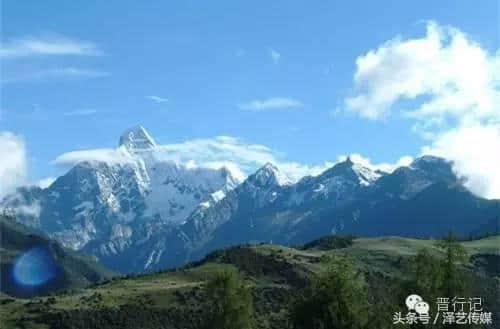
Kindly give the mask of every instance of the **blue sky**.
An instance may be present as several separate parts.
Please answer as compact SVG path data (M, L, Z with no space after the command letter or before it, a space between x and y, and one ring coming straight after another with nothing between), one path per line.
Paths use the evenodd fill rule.
M461 77L457 71L415 87L416 78L408 82L410 86L382 101L387 95L377 87L406 70L406 56L401 67L362 68L356 60L372 51L386 62L394 63L390 56L394 43L433 37L427 30L432 23L448 39L454 40L456 30L466 36L468 50L476 46L488 57L485 61L477 60L478 68L497 60L499 28L498 21L499 9L496 1L482 1L480 6L470 1L245 1L147 1L27 1L3 0L2 5L2 89L0 131L8 132L24 143L26 158L26 180L31 181L61 174L66 168L52 162L61 154L77 150L115 147L122 130L140 123L147 128L160 144L177 144L192 140L208 140L220 136L232 136L243 149L246 144L266 146L281 162L294 162L309 166L321 166L345 154L358 153L373 163L396 163L403 155L418 156L425 149L455 157L445 139L451 133L467 128L462 123L471 116L483 133L498 119L496 107L468 104L467 110L443 111L426 117L422 104L443 96L443 88ZM486 96L496 101L497 86L481 77L476 78L494 91ZM438 60L410 60L412 64L438 63L448 56L444 48ZM417 118L406 115L405 111L415 109L420 114ZM439 122L439 126L428 127L429 122ZM388 70L387 79L377 77ZM348 102L361 95L362 101ZM428 66L423 72L434 72Z

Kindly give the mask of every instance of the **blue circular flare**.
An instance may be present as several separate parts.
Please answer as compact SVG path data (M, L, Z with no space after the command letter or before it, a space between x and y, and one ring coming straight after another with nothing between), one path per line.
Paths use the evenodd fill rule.
M13 278L18 284L26 286L37 286L45 284L56 276L57 272L57 267L51 256L45 248L36 247L29 250L19 257L16 261L13 268Z

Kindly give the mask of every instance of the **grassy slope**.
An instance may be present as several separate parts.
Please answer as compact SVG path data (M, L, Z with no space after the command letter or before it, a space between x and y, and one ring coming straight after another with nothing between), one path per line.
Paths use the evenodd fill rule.
M27 328L42 328L47 327L32 320L42 313L55 313L63 311L97 312L102 311L117 310L128 305L137 305L143 309L153 310L167 314L177 313L183 322L183 315L188 316L199 313L203 307L202 285L218 269L228 266L235 266L242 270L249 282L255 286L255 302L259 328L277 328L283 325L281 321L288 297L301 286L310 273L321 271L326 266L325 259L334 254L346 253L355 257L363 270L389 277L401 275L401 264L420 249L425 247L439 253L434 246L434 241L392 237L366 238L355 239L353 245L343 249L327 250L311 249L303 250L275 245L263 245L230 249L228 252L218 252L210 256L203 262L180 270L120 279L79 291L58 295L50 306L47 297L29 301L25 300L13 300L5 305L6 297L0 299L0 322L3 328L16 328L21 321ZM500 236L462 243L470 256L481 254L499 255ZM495 282L498 290L498 278L489 278ZM168 328L169 319L162 322ZM250 265L255 261L258 266ZM190 328L187 319L186 328Z
M0 291L4 292L9 291L15 291L14 282L10 282L10 277L8 274L16 259L28 250L34 247L40 247L49 252L51 256L62 271L59 282L55 282L49 287L33 293L36 294L43 294L54 289L82 288L92 283L114 276L115 274L98 263L92 258L62 247L41 233L15 222L12 218L8 218L0 215L0 267L2 270L2 284L0 287Z

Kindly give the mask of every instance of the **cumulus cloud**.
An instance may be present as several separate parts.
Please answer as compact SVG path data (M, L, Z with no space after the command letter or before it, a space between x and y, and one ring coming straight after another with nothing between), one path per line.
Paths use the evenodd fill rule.
M273 97L268 99L260 100L255 100L239 105L240 109L251 111L264 111L268 110L289 109L294 109L302 107L303 105L301 101L292 98L282 97Z
M454 169L466 178L466 185L471 191L488 198L500 198L500 123L494 123L486 125L476 124L464 125L444 132L438 135L432 144L423 148L422 153L438 155L446 158L454 160Z
M375 120L389 117L391 112L398 110L407 118L414 121L413 130L429 144L422 148L422 152L440 155L454 161L457 173L467 178L468 187L477 194L491 198L500 198L500 163L498 158L500 141L498 130L500 116L500 52L491 53L463 32L453 27L439 25L435 22L427 22L426 33L423 37L410 39L396 38L388 41L378 47L357 58L354 79L354 95L345 99L345 105L348 110L368 119ZM407 101L408 105L403 106L401 101Z
M421 38L403 40L398 38L389 41L357 58L354 82L356 91L355 95L346 99L347 108L369 119L379 119L390 113L396 102L405 99L414 100L420 96L427 97L425 101L420 102L416 108L408 110L408 114L414 117L424 119L430 118L437 121L445 119L449 116L479 119L487 118L497 112L494 105L500 100L500 94L498 89L500 61L497 54L490 54L461 31L451 27L443 27L434 22L428 22L425 36Z
M61 36L53 36L23 37L9 40L1 45L0 50L0 58L13 58L33 56L39 56L43 55L48 56L74 55L81 56L92 56L101 55L102 53L98 46L93 43L86 41L81 41Z
M26 153L24 141L19 137L10 132L5 132L0 132L0 198L13 191L17 187L21 185L25 182L27 169L26 166Z

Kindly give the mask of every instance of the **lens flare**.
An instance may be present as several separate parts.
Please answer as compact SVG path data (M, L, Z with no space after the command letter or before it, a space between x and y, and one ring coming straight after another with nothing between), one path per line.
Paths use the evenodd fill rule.
M26 286L37 286L45 284L56 276L57 271L57 267L49 253L45 248L35 247L26 252L17 259L13 268L13 277L17 283Z

